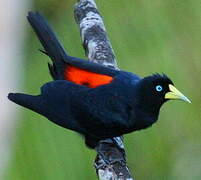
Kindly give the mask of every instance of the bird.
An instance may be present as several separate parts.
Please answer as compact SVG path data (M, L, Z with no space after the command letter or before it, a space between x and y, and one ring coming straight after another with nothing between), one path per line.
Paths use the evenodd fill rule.
M62 127L76 132L82 135L85 139L86 145L90 148L95 148L99 141L105 139L119 136L136 131L148 128L158 120L161 106L166 102L170 100L182 100L190 103L191 101L178 90L177 90L172 81L167 75L158 73L143 77L127 71L119 70L86 60L68 55L61 44L50 26L42 15L37 12L29 12L27 18L43 47L40 51L50 57L52 64L48 63L49 70L53 80L45 84L41 87L41 93L38 95L32 95L21 93L8 93L8 99L19 105L31 110L42 115L54 123Z

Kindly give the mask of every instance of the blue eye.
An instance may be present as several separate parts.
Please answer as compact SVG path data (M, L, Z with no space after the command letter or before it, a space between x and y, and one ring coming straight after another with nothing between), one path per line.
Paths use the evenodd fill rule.
M156 91L161 92L163 89L161 85L158 85L154 88L156 88Z

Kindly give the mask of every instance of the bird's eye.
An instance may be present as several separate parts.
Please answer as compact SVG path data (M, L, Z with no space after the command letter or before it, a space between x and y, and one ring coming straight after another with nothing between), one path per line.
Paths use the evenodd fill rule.
M163 89L161 85L158 85L154 88L156 88L156 91L161 92Z

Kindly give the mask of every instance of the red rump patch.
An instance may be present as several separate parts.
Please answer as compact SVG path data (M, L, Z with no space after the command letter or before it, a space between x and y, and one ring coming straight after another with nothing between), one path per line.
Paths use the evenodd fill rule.
M66 80L73 82L77 84L84 85L88 87L93 88L110 83L113 79L111 76L99 74L85 70L72 66L68 65L64 72L64 76Z

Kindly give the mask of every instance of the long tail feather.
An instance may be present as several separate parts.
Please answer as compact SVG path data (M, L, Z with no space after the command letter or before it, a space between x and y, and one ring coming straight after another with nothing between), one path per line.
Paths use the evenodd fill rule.
M55 33L53 31L43 16L36 12L37 13L31 12L29 12L27 18L29 22L33 28L37 36L44 48L44 50L39 50L49 56L52 60L53 61L53 65L49 65L49 68L50 72L54 79L62 79L63 77L63 70L65 66L65 62L62 60L64 59L68 56L67 55L64 49L61 44L56 37ZM53 69L58 69L58 71L53 73L52 72Z
M40 13L29 12L27 18L29 22L33 28L37 35L47 54L54 60L63 59L61 58L66 57L66 55L65 51L60 43L56 37L55 33L54 33L49 25L42 15L38 14Z
M52 60L53 61L53 65L49 64L48 66L50 71L50 73L54 79L65 79L64 74L64 72L68 64L70 64L79 68L87 70L91 72L93 72L107 75L111 76L115 76L118 72L119 71L109 68L105 67L96 63L89 62L82 59L70 56L67 54L61 44L56 37L55 33L52 30L43 16L36 12L37 13L31 12L30 11L27 17L27 18L29 22L33 28L37 36L44 48L44 50L39 50L43 53L49 56Z

